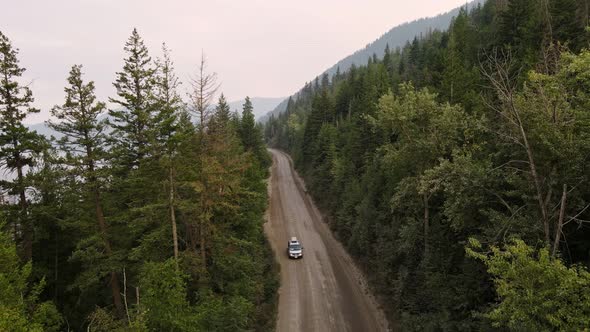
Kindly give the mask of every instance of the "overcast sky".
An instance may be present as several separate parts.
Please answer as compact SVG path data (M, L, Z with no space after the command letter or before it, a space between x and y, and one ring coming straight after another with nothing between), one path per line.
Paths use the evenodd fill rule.
M321 73L339 60L374 40L393 27L405 22L428 16L433 16L464 4L465 0L264 0L224 0L220 1L184 0L154 1L149 0L0 0L0 29L20 51L19 58L22 66L27 68L22 82L30 83L36 100L34 105L43 111L26 119L30 124L48 119L50 107L64 100L63 89L68 72L73 64L84 64L85 80L94 80L99 99L105 101L116 93L112 85L116 72L121 70L124 56L123 46L135 26L146 43L152 56L159 56L162 41L171 49L178 76L184 81L195 71L202 49L207 56L210 70L217 72L222 85L222 90L229 100L236 100L248 95L252 97L282 97L294 93L305 83ZM185 83L182 88L183 94L187 87Z

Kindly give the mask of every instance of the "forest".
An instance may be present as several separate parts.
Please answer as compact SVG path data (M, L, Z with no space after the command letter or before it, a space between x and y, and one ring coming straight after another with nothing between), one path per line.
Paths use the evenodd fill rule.
M267 179L271 160L264 145L262 127L255 123L251 101L247 97L241 114L231 112L223 93L216 101L220 88L216 75L208 70L204 56L192 78L189 98L182 98L170 50L163 44L161 55L154 59L135 28L124 46L125 57L113 83L117 94L108 99L112 109L96 98L94 82L85 77L83 65L74 65L65 80L63 103L52 108L48 125L60 135L59 139L42 136L28 129L24 122L29 115L40 111L33 107L34 91L21 80L25 68L19 63L17 47L0 31L0 171L4 175L0 187L0 331L213 331L274 330L279 271L262 229L267 202Z
M388 320L401 331L582 331L590 326L590 117L590 37L588 0L489 0L484 4L459 12L446 31L433 31L397 48L373 55L366 64L313 79L289 99L286 111L269 118L263 133L269 145L288 152L335 233L367 275L372 289L387 312Z

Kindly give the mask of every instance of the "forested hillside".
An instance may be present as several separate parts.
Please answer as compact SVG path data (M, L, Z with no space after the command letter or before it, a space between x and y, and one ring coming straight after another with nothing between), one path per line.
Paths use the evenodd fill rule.
M0 331L233 331L274 329L278 280L274 257L264 237L262 227L267 201L266 179L270 160L262 141L262 129L255 124L252 103L246 98L241 116L231 112L223 94L212 108L219 87L203 59L192 83L190 100L181 99L170 51L164 45L160 57L153 58L135 29L124 46L125 55L114 83L117 93L109 101L117 107L107 111L104 101L96 100L94 83L85 76L83 65L74 65L64 81L64 102L52 108L49 126L62 135L58 141L52 141L28 129L23 123L27 115L39 111L32 107L34 92L22 82L23 67L18 61L18 50L7 36L0 32L0 170L11 179L0 182Z
M449 12L428 18L423 18L396 26L363 48L344 58L332 66L323 73L329 76L339 75L339 73L347 71L352 67L366 64L367 61L374 56L381 59L386 48L393 50L400 49L415 38L420 38L431 33L436 30L445 30L449 25L453 18L460 14L461 8L455 8ZM286 99L266 115L260 118L260 122L265 123L271 115L277 116L285 110L287 105ZM465 5L468 9L484 3L484 0L476 0Z
M524 331L583 330L590 325L590 170L590 101L589 0L488 0L485 4L459 13L446 32L434 31L398 50L386 49L382 57L375 56L362 66L312 81L289 100L285 113L269 118L264 132L269 145L288 151L334 231L363 268L393 323L404 331L468 331L507 330Z
M332 77L338 71L346 71L353 65L359 66L365 64L367 60L375 54L380 58L383 54L384 50L388 46L392 49L403 48L405 44L417 37L427 34L434 30L445 30L449 25L453 18L459 14L461 8L456 8L434 17L423 18L402 24L393 28L385 33L374 41L370 43L363 48L344 58L324 72ZM474 0L464 5L464 7L471 8L484 3L486 0Z

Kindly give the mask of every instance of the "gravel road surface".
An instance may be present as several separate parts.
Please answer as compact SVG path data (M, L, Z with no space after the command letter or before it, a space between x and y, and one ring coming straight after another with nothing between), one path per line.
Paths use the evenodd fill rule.
M387 322L373 297L368 290L364 278L342 246L334 237L310 197L306 192L305 185L293 168L291 158L286 154L277 150L270 150L273 157L273 163L269 188L270 202L265 229L281 268L281 286L279 290L279 307L276 331L387 331ZM295 235L304 247L303 259L293 260L288 259L286 248L288 239Z

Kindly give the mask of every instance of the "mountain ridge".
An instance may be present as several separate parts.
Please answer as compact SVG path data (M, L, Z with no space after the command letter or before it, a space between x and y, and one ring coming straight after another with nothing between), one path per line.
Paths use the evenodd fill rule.
M259 120L275 108L282 102L288 99L283 97L251 97L250 99L253 105L254 111L255 119ZM39 134L49 137L61 138L63 135L48 127L45 122L41 122L37 123L27 124L28 128L35 131ZM240 99L228 103L231 112L237 112L241 114L245 99ZM108 117L106 112L100 115L100 119Z
M415 38L425 35L432 31L437 30L443 31L448 29L454 17L457 16L462 8L468 9L479 5L483 5L487 0L474 0L465 4L435 16L421 18L400 24L390 29L372 42L367 44L364 48L358 50L346 56L320 74L316 78L321 77L326 74L330 77L334 75L338 70L343 73L349 70L353 64L357 66L365 65L369 59L374 54L381 60L387 45L393 50L403 47L406 43L410 42ZM289 96L283 102L277 105L277 107L260 118L259 122L265 122L272 116L282 113L286 108L287 103ZM291 96L296 99L301 89Z

